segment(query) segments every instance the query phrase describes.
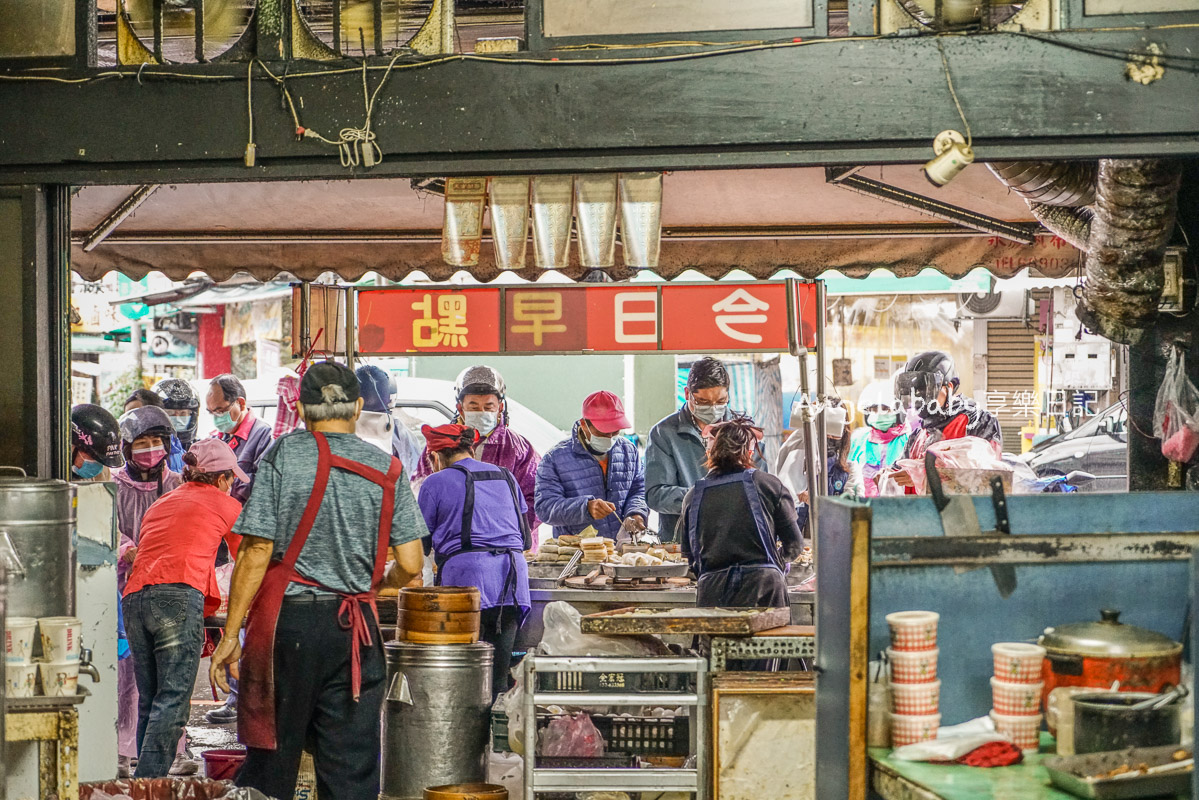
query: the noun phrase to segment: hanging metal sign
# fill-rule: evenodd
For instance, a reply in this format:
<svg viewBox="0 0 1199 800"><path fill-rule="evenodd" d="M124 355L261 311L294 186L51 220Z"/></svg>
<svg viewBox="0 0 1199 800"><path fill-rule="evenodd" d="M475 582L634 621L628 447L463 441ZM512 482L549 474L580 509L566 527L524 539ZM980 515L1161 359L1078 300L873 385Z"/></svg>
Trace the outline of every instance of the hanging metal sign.
<svg viewBox="0 0 1199 800"><path fill-rule="evenodd" d="M509 354L673 352L677 353L782 352L814 347L817 324L816 284L791 280L777 283L762 282L661 285L637 284L609 285L401 288L361 288L356 291L358 353L365 356L453 353L502 353Z"/></svg>

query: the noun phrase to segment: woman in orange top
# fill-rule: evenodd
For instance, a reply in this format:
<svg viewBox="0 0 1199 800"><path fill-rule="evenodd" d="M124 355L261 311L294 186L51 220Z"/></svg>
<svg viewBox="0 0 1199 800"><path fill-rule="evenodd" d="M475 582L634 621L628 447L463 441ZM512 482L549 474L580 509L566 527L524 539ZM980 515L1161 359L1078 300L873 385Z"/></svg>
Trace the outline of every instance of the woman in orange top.
<svg viewBox="0 0 1199 800"><path fill-rule="evenodd" d="M236 554L241 538L230 531L242 508L229 494L235 479L248 480L228 444L216 438L197 441L184 456L184 484L155 502L142 519L140 544L125 589L123 605L128 641L133 651L139 697L137 736L138 763L135 778L151 778L167 776L186 722L203 643L203 618L219 608L220 598L214 566L217 551L222 538L228 543L230 552Z"/></svg>

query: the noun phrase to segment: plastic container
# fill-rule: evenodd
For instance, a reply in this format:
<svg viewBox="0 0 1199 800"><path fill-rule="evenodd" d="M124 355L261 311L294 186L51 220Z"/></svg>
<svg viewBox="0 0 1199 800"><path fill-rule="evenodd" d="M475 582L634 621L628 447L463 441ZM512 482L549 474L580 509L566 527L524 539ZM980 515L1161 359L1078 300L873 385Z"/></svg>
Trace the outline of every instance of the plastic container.
<svg viewBox="0 0 1199 800"><path fill-rule="evenodd" d="M896 651L924 651L937 649L937 628L940 615L935 612L918 610L890 613L885 618L890 628L891 648Z"/></svg>
<svg viewBox="0 0 1199 800"><path fill-rule="evenodd" d="M1042 682L1043 666L1046 650L1039 645L1015 642L1016 643L996 643L992 645L994 677L1006 683L1026 683L1030 684Z"/></svg>
<svg viewBox="0 0 1199 800"><path fill-rule="evenodd" d="M22 664L6 663L5 668L5 696L9 698L27 698L35 695L38 669L37 664Z"/></svg>
<svg viewBox="0 0 1199 800"><path fill-rule="evenodd" d="M941 714L925 715L911 715L891 714L892 746L897 747L936 739L941 719Z"/></svg>
<svg viewBox="0 0 1199 800"><path fill-rule="evenodd" d="M1041 714L1041 695L1044 683L1010 683L991 678L990 682L993 696L993 708L997 713L1014 716L1028 716Z"/></svg>
<svg viewBox="0 0 1199 800"><path fill-rule="evenodd" d="M10 664L27 665L32 663L33 647L38 622L37 618L19 617L10 617L5 620L5 663Z"/></svg>
<svg viewBox="0 0 1199 800"><path fill-rule="evenodd" d="M230 780L234 778L240 769L246 758L246 751L239 749L218 749L203 751L202 756L204 763L204 774L208 779L217 780Z"/></svg>
<svg viewBox="0 0 1199 800"><path fill-rule="evenodd" d="M939 695L941 684L940 679L927 683L905 684L894 684L891 688L892 704L894 713L904 715L934 715L939 713Z"/></svg>
<svg viewBox="0 0 1199 800"><path fill-rule="evenodd" d="M892 685L905 684L930 683L937 680L937 664L939 653L938 649L911 652L907 651L898 651L888 648L886 652L891 669L891 681Z"/></svg>
<svg viewBox="0 0 1199 800"><path fill-rule="evenodd" d="M990 716L995 726L997 732L1008 736L1016 746L1023 750L1037 750L1039 746L1039 736L1041 727L1042 715L1004 715L992 710Z"/></svg>
<svg viewBox="0 0 1199 800"><path fill-rule="evenodd" d="M82 628L81 621L75 617L44 617L37 620L41 633L42 655L48 662L78 662L80 655L80 636Z"/></svg>
<svg viewBox="0 0 1199 800"><path fill-rule="evenodd" d="M47 696L73 696L77 694L79 662L77 660L66 662L39 662L37 666L41 681L42 693Z"/></svg>

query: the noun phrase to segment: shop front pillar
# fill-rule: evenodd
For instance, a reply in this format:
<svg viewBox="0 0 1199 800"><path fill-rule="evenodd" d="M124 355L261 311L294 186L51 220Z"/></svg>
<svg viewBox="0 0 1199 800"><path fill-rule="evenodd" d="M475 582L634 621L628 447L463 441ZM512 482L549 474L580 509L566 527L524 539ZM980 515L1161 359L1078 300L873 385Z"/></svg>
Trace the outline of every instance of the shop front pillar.
<svg viewBox="0 0 1199 800"><path fill-rule="evenodd" d="M66 478L68 468L70 357L69 349L70 281L69 276L70 188L61 184L0 188L0 353L5 367L0 384L0 466L17 466L32 476Z"/></svg>

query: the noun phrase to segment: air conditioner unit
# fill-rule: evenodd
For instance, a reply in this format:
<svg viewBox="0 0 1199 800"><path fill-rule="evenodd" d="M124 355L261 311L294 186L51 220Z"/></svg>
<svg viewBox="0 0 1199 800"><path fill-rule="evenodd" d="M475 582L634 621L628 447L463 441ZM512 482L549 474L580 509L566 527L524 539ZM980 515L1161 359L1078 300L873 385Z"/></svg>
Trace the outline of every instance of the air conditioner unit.
<svg viewBox="0 0 1199 800"><path fill-rule="evenodd" d="M964 319L1024 319L1035 314L1028 292L1021 290L1014 291L959 294L958 301L960 307L958 317Z"/></svg>

